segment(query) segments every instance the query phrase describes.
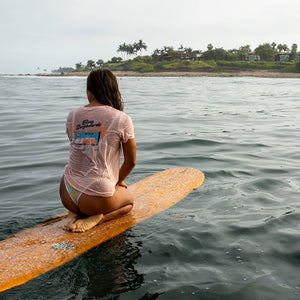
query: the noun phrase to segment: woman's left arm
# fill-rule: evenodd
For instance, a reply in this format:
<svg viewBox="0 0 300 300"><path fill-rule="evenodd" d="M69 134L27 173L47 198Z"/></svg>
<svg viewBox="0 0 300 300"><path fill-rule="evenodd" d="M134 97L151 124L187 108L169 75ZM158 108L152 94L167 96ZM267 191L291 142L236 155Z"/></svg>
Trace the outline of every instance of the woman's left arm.
<svg viewBox="0 0 300 300"><path fill-rule="evenodd" d="M123 152L124 156L124 161L120 169L119 174L119 179L117 185L118 185L126 187L128 186L123 182L127 176L128 176L135 166L136 164L136 142L134 138L130 139L128 139L127 143L122 143Z"/></svg>

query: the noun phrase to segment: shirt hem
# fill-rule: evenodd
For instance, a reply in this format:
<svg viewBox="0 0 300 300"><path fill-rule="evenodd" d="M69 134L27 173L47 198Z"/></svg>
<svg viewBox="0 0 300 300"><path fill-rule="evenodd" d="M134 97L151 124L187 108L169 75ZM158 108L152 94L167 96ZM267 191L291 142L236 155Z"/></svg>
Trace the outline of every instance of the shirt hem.
<svg viewBox="0 0 300 300"><path fill-rule="evenodd" d="M82 193L90 196L94 196L107 197L107 198L113 196L115 192L115 187L112 192L96 193L91 192L87 190L84 187L84 189L76 187L70 181L67 174L65 172L63 175L64 177L67 181L70 186L78 191Z"/></svg>

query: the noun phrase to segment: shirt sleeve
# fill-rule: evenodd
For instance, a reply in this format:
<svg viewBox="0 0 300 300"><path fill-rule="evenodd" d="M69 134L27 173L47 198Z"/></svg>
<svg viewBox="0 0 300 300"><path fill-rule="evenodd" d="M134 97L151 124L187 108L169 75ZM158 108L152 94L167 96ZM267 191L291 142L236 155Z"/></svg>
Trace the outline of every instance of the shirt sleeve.
<svg viewBox="0 0 300 300"><path fill-rule="evenodd" d="M124 144L125 143L129 140L127 139L133 139L134 137L134 129L132 119L127 115L126 114L123 123L122 121L121 136L121 140Z"/></svg>
<svg viewBox="0 0 300 300"><path fill-rule="evenodd" d="M66 132L68 136L69 140L71 140L72 128L72 110L68 115L66 125Z"/></svg>

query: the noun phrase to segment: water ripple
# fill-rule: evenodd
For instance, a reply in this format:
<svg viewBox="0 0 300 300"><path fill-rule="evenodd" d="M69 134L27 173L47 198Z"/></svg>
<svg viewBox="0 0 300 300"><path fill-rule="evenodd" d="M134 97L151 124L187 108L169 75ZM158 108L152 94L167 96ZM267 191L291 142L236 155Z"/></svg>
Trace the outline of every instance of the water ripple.
<svg viewBox="0 0 300 300"><path fill-rule="evenodd" d="M151 218L112 240L99 246L58 269L47 273L28 283L3 294L5 298L33 299L37 298L56 299L58 292L64 298L81 298L164 299L300 299L299 272L299 223L300 211L299 200L300 182L299 127L299 99L300 89L298 80L258 78L136 78L125 77L118 79L125 104L125 110L133 118L138 149L137 165L126 183L131 183L164 169L178 167L192 167L202 170L206 177L204 184L172 208ZM85 85L86 78L76 77L43 78L39 77L0 77L1 100L0 189L0 235L1 239L24 228L32 226L63 210L59 199L58 188L63 169L68 159L68 141L65 131L65 121L68 113L72 108L86 104Z"/></svg>

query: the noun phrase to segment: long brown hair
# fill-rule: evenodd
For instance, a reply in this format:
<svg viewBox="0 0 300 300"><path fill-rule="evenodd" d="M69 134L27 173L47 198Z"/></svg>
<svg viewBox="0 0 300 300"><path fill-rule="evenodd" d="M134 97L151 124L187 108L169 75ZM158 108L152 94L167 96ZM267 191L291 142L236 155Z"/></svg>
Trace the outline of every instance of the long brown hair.
<svg viewBox="0 0 300 300"><path fill-rule="evenodd" d="M90 72L87 79L87 90L93 94L98 102L102 104L110 106L123 112L123 104L116 77L110 70L106 69L99 69Z"/></svg>

